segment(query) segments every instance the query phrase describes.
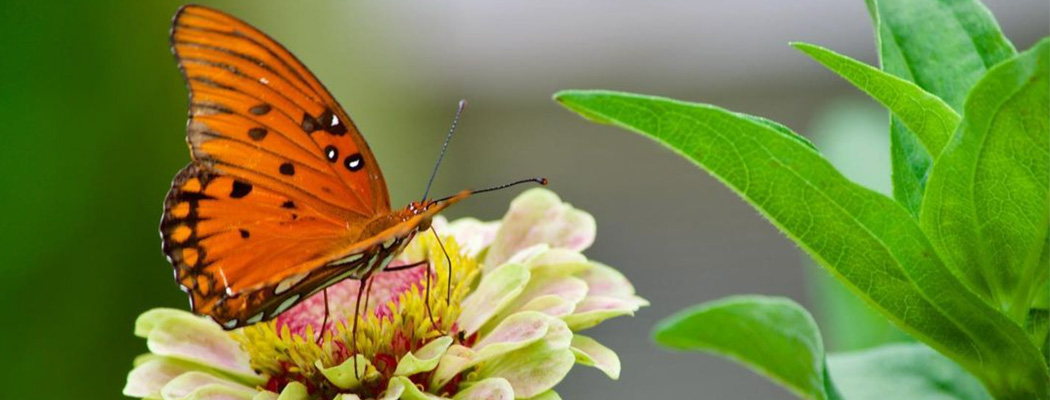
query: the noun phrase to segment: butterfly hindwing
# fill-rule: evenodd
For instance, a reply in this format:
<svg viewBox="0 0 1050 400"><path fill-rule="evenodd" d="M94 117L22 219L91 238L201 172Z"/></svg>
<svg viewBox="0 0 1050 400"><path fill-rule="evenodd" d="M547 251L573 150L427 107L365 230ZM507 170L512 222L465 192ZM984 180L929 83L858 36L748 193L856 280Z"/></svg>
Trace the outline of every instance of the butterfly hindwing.
<svg viewBox="0 0 1050 400"><path fill-rule="evenodd" d="M353 245L346 234L345 225L289 196L234 178L209 171L195 164L190 164L177 175L165 201L165 210L161 225L164 252L175 268L176 280L190 294L195 312L208 313L225 297L236 296L249 291L277 284L288 277L313 271Z"/></svg>

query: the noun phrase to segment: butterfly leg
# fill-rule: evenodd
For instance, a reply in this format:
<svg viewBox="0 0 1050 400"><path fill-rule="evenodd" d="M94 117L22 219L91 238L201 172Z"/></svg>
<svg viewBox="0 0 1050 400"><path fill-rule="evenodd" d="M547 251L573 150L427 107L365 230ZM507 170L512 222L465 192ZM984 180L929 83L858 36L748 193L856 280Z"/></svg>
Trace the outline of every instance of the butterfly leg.
<svg viewBox="0 0 1050 400"><path fill-rule="evenodd" d="M370 278L367 280L367 284L365 288L365 293L364 308L366 315L365 319L367 319L369 307L370 299L370 295L372 284L375 280Z"/></svg>
<svg viewBox="0 0 1050 400"><path fill-rule="evenodd" d="M425 260L417 262L410 264L402 265L394 267L389 266L384 269L384 272L398 271L410 269L425 265L429 263L429 260Z"/></svg>
<svg viewBox="0 0 1050 400"><path fill-rule="evenodd" d="M327 291L326 287L323 291L324 309L324 317L316 339L316 344L321 345L323 341L324 333L326 330L329 317L329 305Z"/></svg>
<svg viewBox="0 0 1050 400"><path fill-rule="evenodd" d="M442 250L447 262L448 273L447 290L447 296L446 298L447 304L450 304L451 296L452 265L451 259L440 238L433 226L431 224L430 229Z"/></svg>

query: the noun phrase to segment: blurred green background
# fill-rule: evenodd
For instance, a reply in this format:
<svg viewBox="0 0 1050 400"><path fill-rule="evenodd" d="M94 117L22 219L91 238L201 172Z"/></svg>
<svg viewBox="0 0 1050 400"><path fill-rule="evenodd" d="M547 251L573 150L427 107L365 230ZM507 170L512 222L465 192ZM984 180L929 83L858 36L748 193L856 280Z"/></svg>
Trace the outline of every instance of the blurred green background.
<svg viewBox="0 0 1050 400"><path fill-rule="evenodd" d="M635 317L606 323L592 334L620 354L625 364L620 381L610 382L598 371L578 367L558 389L565 398L695 397L698 391L719 399L790 398L786 392L734 365L711 357L667 353L652 346L647 334L654 321L690 304L735 293L790 295L821 316L839 316L838 323L820 321L833 349L851 349L900 338L880 320L827 294L828 280L807 289L806 281L826 277L819 269L808 279L796 249L736 196L686 162L642 138L584 122L548 100L560 88L600 88L635 91L719 104L735 110L772 118L815 138L830 158L851 168L850 177L880 189L887 183L885 115L847 85L785 45L790 39L814 42L872 63L875 59L870 24L862 1L735 2L715 1L436 2L254 1L207 2L255 24L292 49L322 80L353 116L382 163L396 207L419 196L458 98L471 102L435 187L436 195L541 174L564 199L596 215L599 239L588 255L621 269L654 304ZM135 315L151 307L187 307L161 252L157 230L162 200L173 174L190 160L185 143L186 92L168 49L168 25L178 1L6 1L0 4L0 86L2 245L0 397L7 399L117 398L134 356L145 351L144 342L131 334ZM1019 49L1048 34L1046 0L997 0L988 4ZM454 209L450 215L498 219L517 190L477 197Z"/></svg>

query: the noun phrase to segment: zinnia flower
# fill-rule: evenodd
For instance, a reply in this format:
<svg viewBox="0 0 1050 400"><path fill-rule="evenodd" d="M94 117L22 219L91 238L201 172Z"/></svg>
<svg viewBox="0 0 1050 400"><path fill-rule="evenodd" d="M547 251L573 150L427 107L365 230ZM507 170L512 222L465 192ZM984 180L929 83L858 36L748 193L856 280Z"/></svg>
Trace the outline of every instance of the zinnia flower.
<svg viewBox="0 0 1050 400"><path fill-rule="evenodd" d="M646 304L623 275L612 268L588 259L581 254L595 239L594 217L563 202L546 189L531 189L514 200L502 221L489 222L467 219L448 222L438 217L433 224L442 237L440 244L432 234L420 234L392 266L428 259L433 272L427 299L426 267L376 274L355 339L351 331L354 305L358 295L358 281L346 281L328 288L330 323L323 330L324 309L323 296L314 296L272 320L227 333L211 320L173 309L153 309L142 314L136 322L135 335L145 338L150 352L137 358L123 391L126 396L155 399L241 399L245 400L342 399L465 399L560 398L552 389L576 363L597 367L614 380L619 376L620 362L616 354L590 337L576 334L609 318L632 314ZM319 345L316 332L324 330Z"/></svg>

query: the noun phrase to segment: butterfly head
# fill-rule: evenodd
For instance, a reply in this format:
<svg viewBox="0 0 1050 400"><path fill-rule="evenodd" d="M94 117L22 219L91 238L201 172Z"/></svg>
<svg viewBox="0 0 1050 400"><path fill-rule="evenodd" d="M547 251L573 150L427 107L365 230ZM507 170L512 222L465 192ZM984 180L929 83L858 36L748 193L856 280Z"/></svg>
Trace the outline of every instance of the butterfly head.
<svg viewBox="0 0 1050 400"><path fill-rule="evenodd" d="M439 213L449 206L471 195L471 191L465 190L446 198L433 200L415 201L409 204L405 209L402 218L405 220L420 216L422 217L419 225L419 230L424 230L429 229L433 216Z"/></svg>

